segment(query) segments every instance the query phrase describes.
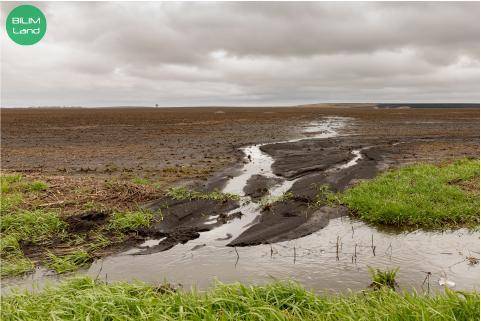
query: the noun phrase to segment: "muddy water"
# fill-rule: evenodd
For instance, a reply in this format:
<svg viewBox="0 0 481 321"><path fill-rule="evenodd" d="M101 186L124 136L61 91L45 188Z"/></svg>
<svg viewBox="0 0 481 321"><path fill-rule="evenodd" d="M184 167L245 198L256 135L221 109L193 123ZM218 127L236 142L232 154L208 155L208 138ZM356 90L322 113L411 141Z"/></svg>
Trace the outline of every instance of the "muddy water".
<svg viewBox="0 0 481 321"><path fill-rule="evenodd" d="M400 267L398 280L401 286L421 288L427 272L432 272L431 289L439 288L438 279L445 278L454 281L456 289L479 289L479 265L471 266L464 260L467 255L479 256L479 234L463 230L447 233L431 233L419 232L396 234L380 232L360 222L340 218L331 221L327 227L311 235L296 240L269 245L235 248L224 247L224 241L208 243L212 238L225 236L225 230L221 228L184 245L179 245L169 251L148 256L133 256L126 253L111 257L92 265L89 275L96 275L102 265L101 275L111 280L130 280L139 279L154 283L166 280L182 284L187 287L195 285L201 288L209 287L215 279L225 282L235 282L260 283L275 279L292 279L300 282L309 288L320 291L327 289L336 291L364 289L369 283L368 266L383 268ZM190 249L203 244L207 244L193 251Z"/></svg>
<svg viewBox="0 0 481 321"><path fill-rule="evenodd" d="M426 232L398 233L390 231L382 231L346 217L331 220L327 227L312 234L295 240L268 245L234 248L225 246L254 222L259 213L259 204L252 202L247 196L242 196L240 211L244 214L241 218L202 234L199 238L182 245L178 245L168 251L147 255L134 255L139 249L134 249L96 261L89 270L78 272L109 281L126 280L140 280L153 283L168 281L181 284L187 288L194 286L202 289L211 286L215 280L226 282L262 283L274 280L295 280L316 291L330 290L338 292L363 289L369 284L368 267L387 268L400 268L398 280L401 287L427 289L427 283L422 283L430 271L430 290L442 289L437 280L444 278L454 282L456 289L479 289L479 265L469 265L465 257L472 256L479 257L479 232L470 232L463 229L451 232ZM243 189L248 179L255 174L279 178L270 170L274 159L260 150L260 144L243 148L245 155L250 157L239 174L226 183L224 191L244 195ZM309 124L302 130L306 136L314 138L335 137L340 129L351 120L346 118L328 118L325 122ZM50 277L41 269L34 274L22 279L8 280L2 284L2 291L8 290L13 285L31 286L36 283L42 284L46 280L58 280L54 275ZM271 196L279 196L290 188L295 180L288 180L281 178L280 182L269 190ZM332 170L350 167L363 157L361 150L354 150L351 161L336 165ZM149 240L143 245L150 246L157 244L159 240ZM212 217L213 223L217 217Z"/></svg>
<svg viewBox="0 0 481 321"><path fill-rule="evenodd" d="M256 283L260 284L274 280L296 280L309 288L320 292L325 290L344 292L348 289L360 290L369 285L368 266L380 268L400 268L397 280L401 287L409 289L414 287L420 290L427 290L427 283L422 286L427 272L431 272L430 283L430 291L443 289L437 282L443 277L455 282L454 289L479 290L479 264L472 266L465 260L466 256L473 255L479 258L479 233L473 233L463 229L454 232L436 233L428 232L397 233L381 232L358 221L354 221L344 217L332 220L327 227L313 234L296 240L269 245L236 248L224 247L225 241L206 243L209 238L226 236L224 227L211 231L209 237L203 235L198 239L183 245L178 245L169 251L143 256L130 255L133 250L97 261L88 270L80 273L110 281L125 280L140 280L156 284L165 281L180 283L187 289L193 286L204 289L212 285L214 281ZM29 287L34 283L40 282L40 287L46 279L57 280L54 276L47 279L41 270L25 279L3 285L6 289L14 283Z"/></svg>

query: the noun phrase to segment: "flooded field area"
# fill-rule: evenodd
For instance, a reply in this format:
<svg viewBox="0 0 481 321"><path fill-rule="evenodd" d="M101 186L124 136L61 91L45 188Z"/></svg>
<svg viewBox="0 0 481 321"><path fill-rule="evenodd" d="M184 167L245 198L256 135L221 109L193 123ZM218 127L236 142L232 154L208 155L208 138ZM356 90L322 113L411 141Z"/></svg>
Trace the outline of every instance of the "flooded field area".
<svg viewBox="0 0 481 321"><path fill-rule="evenodd" d="M240 195L238 204L222 213L211 213L207 210L184 212L180 226L193 235L180 241L176 238L166 247L165 242L178 235L181 227L160 224L157 228L164 234L159 238L151 238L125 251L96 260L88 269L77 272L110 282L140 280L155 284L166 282L204 289L213 285L216 280L221 282L264 283L274 280L295 280L312 290L341 292L365 289L370 283L369 268L399 269L397 280L401 288L434 291L447 286L462 290L479 290L479 265L469 260L473 257L479 258L479 232L465 229L442 231L401 231L370 226L348 216L345 208L324 206L313 209L302 197L312 200L313 182L326 182L337 192L349 187L355 180L371 178L378 172L397 164L402 145L433 141L433 137L409 137L382 139L358 136L359 121L352 117L328 116L315 121L301 123L298 127L298 138L270 143L249 145L241 148L243 154L242 167L235 167L205 184L208 189L210 184L222 187L222 192ZM26 277L3 280L2 292L17 286L31 288L51 281L55 282L63 278L41 268ZM229 218L224 224L218 224L222 216ZM168 211L173 209L167 208L162 212L168 218ZM281 200L286 194L294 197ZM277 218L275 210L283 214Z"/></svg>

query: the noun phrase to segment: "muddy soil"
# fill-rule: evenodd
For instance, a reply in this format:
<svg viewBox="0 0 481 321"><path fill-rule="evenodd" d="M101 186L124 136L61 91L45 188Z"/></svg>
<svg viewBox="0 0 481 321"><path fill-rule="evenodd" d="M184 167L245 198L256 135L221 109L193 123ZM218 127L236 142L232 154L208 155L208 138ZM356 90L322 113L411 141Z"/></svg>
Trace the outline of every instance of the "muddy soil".
<svg viewBox="0 0 481 321"><path fill-rule="evenodd" d="M340 144L336 141L330 140L326 143L323 141L319 142L314 140L308 140L302 143L298 142L287 143L271 144L262 146L261 150L273 157L275 161L272 167L274 174L281 176L288 179L294 179L312 172L318 172L323 171L335 164L346 162L351 158L350 146Z"/></svg>
<svg viewBox="0 0 481 321"><path fill-rule="evenodd" d="M101 177L117 175L154 177L171 182L185 177L192 178L207 177L226 166L238 162L241 157L238 148L249 144L275 142L296 137L300 125L327 116L353 117L358 123L348 131L375 137L390 137L440 135L463 137L479 134L479 109L466 108L460 109L376 109L376 105L356 104L337 104L333 105L312 105L304 107L238 108L211 107L207 108L37 108L23 109L1 108L2 170L14 171L41 172L59 175L79 175ZM448 157L480 149L472 140L467 139L457 146L446 144L430 147L408 148L408 153L414 152L412 159L439 153Z"/></svg>
<svg viewBox="0 0 481 321"><path fill-rule="evenodd" d="M239 217L240 213L228 213L238 207L238 202L231 200L222 201L201 199L197 200L177 200L167 197L147 204L143 207L157 213L160 211L162 217L148 229L146 229L140 233L147 237L152 237L161 238L159 244L138 253L138 255L154 253L167 250L178 244L184 244L190 240L198 238L201 232L205 232L226 223L235 218Z"/></svg>
<svg viewBox="0 0 481 321"><path fill-rule="evenodd" d="M277 178L273 178L264 176L264 175L257 174L252 176L247 180L246 185L243 190L246 196L250 196L252 200L258 200L267 195L269 191L269 188L273 187L273 186L281 181Z"/></svg>
<svg viewBox="0 0 481 321"><path fill-rule="evenodd" d="M117 175L151 177L165 180L184 177L193 178L206 177L229 164L237 163L241 155L237 149L241 146L253 143L272 142L292 136L295 124L321 116L317 111L309 110L299 112L299 108L212 108L55 108L1 109L2 169L12 171L38 171L55 174L99 176L109 177Z"/></svg>

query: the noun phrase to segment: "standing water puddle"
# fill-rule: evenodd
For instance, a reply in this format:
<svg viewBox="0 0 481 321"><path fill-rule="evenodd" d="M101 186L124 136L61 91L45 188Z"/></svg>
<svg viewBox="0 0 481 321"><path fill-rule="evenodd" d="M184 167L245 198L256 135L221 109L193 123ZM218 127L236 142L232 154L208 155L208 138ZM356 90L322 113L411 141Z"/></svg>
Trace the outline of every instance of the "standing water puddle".
<svg viewBox="0 0 481 321"><path fill-rule="evenodd" d="M109 281L126 281L139 280L156 284L165 281L182 284L186 288L193 286L201 289L211 286L215 279L224 282L262 283L274 280L294 280L315 291L331 290L338 292L363 289L371 283L367 268L400 268L397 280L401 287L427 289L426 275L430 272L430 289L441 288L437 281L442 278L455 282L455 289L479 290L479 264L470 265L465 257L472 256L479 257L479 232L473 232L463 229L447 232L426 232L420 231L405 233L382 231L355 220L344 217L331 220L327 227L307 236L294 240L267 245L234 248L225 246L248 227L259 214L259 204L250 201L249 197L241 196L241 207L232 211L244 213L242 217L212 230L201 234L199 238L176 246L168 251L146 255L131 255L139 250L134 249L96 261L88 270L78 272ZM249 159L239 174L228 181L223 191L244 195L243 189L248 179L255 174L278 178L280 182L269 190L271 197L280 196L289 189L295 181L281 178L273 173L271 167L274 160L260 150L261 145L254 145L241 149ZM336 137L338 129L342 128L350 118L333 117L304 128L311 138L323 138ZM2 286L2 292L18 284L30 288L35 284L41 285L45 280L57 280L56 276L48 277L42 269L24 278L7 280ZM362 155L360 150L353 150L353 159L332 169L342 169L355 165ZM149 240L142 245L149 246L157 244L159 240Z"/></svg>

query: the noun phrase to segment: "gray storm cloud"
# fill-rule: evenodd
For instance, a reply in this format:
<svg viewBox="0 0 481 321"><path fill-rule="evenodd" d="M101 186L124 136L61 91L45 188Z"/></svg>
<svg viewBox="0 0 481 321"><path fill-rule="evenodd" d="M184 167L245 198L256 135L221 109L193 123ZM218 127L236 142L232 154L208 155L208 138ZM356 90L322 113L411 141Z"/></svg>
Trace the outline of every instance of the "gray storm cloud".
<svg viewBox="0 0 481 321"><path fill-rule="evenodd" d="M35 3L46 15L48 24L46 36L34 46L19 46L12 42L2 29L2 106L61 106L158 105L167 106L206 105L282 105L322 102L479 102L480 75L479 70L479 2L344 3L310 2L289 3L259 2L218 3L210 2L137 2L67 3ZM8 12L19 3L2 3L2 26Z"/></svg>

